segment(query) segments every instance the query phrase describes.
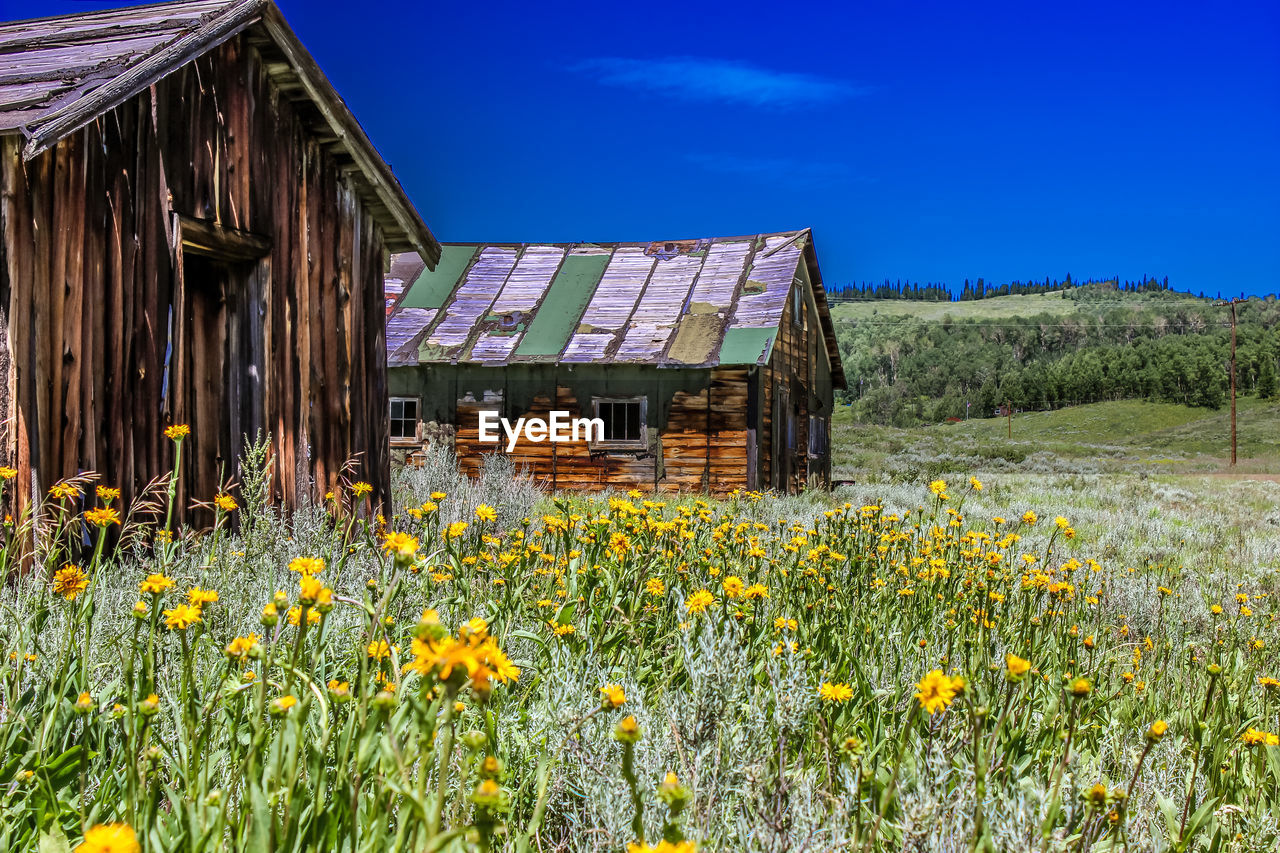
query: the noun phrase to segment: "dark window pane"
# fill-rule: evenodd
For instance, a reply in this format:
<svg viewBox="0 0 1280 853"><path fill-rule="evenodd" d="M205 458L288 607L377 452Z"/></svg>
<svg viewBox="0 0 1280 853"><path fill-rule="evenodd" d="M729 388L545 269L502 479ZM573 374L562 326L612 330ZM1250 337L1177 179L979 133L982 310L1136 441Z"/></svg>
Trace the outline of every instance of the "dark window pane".
<svg viewBox="0 0 1280 853"><path fill-rule="evenodd" d="M418 418L418 401L414 399L403 401L403 417L415 423Z"/></svg>
<svg viewBox="0 0 1280 853"><path fill-rule="evenodd" d="M403 401L396 399L392 399L390 403L390 417L394 420L402 417L403 405Z"/></svg>
<svg viewBox="0 0 1280 853"><path fill-rule="evenodd" d="M627 418L626 438L629 440L638 440L640 436L640 404L636 402L625 403Z"/></svg>

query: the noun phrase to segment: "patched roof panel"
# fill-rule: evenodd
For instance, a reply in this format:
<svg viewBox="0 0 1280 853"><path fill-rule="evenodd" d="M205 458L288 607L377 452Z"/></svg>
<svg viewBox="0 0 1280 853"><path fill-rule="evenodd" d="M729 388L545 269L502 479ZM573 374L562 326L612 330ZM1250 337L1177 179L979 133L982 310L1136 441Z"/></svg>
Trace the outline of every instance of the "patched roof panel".
<svg viewBox="0 0 1280 853"><path fill-rule="evenodd" d="M445 244L442 264L434 271L425 271L403 293L391 316L389 336L390 364L437 363L504 365L521 363L626 364L683 367L765 363L793 285L801 278L807 252L813 254L808 229L777 234L639 243L546 244ZM827 309L820 279L815 280L816 260L808 259L821 312ZM829 351L835 351L828 324L823 324Z"/></svg>

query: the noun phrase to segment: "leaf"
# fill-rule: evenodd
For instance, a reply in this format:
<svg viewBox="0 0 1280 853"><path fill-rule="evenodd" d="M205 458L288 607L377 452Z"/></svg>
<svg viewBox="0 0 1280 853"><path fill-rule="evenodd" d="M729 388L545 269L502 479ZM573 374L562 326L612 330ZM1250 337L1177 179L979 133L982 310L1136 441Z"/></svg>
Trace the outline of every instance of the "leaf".
<svg viewBox="0 0 1280 853"><path fill-rule="evenodd" d="M78 744L73 746L55 758L46 765L43 771L51 789L56 791L63 787L75 777L79 770L81 757L88 755L88 750L82 745Z"/></svg>
<svg viewBox="0 0 1280 853"><path fill-rule="evenodd" d="M252 810L249 828L249 833L245 850L255 853L270 853L270 810L261 785L257 780L253 780L248 784Z"/></svg>
<svg viewBox="0 0 1280 853"><path fill-rule="evenodd" d="M1180 840L1179 849L1186 849L1187 842L1195 836L1201 827L1207 823L1213 816L1214 811L1222 798L1210 798L1203 803L1190 818L1186 826L1185 832Z"/></svg>
<svg viewBox="0 0 1280 853"><path fill-rule="evenodd" d="M565 625L571 623L575 614L577 605L576 601L571 601L562 606L557 613L554 621L559 625Z"/></svg>
<svg viewBox="0 0 1280 853"><path fill-rule="evenodd" d="M54 821L48 830L40 832L38 846L39 853L71 853L70 842L60 826Z"/></svg>
<svg viewBox="0 0 1280 853"><path fill-rule="evenodd" d="M1171 799L1158 792L1155 792L1155 798L1158 806L1165 820L1169 838L1177 838L1179 834L1180 822L1178 811L1175 805Z"/></svg>

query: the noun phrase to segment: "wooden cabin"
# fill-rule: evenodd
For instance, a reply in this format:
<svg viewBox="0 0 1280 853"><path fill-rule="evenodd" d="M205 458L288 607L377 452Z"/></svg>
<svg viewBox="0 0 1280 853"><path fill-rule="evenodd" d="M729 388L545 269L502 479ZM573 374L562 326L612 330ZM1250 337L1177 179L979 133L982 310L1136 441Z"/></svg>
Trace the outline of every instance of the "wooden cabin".
<svg viewBox="0 0 1280 853"><path fill-rule="evenodd" d="M475 475L488 453L508 453L506 435L497 443L480 441L481 418L549 418L553 411L600 421L601 430L580 432L576 441L533 441L522 435L509 454L534 477L553 489L729 492L741 488L790 492L831 483L830 428L834 390L846 384L810 231L740 237L640 243L548 244L446 244L434 271L412 257L396 256L386 285L391 303L387 334L392 451L411 462L431 440L451 443L464 470Z"/></svg>
<svg viewBox="0 0 1280 853"><path fill-rule="evenodd" d="M0 24L0 370L4 371L2 463L18 469L19 499L25 501L61 478L92 470L130 497L172 466L174 447L162 434L167 425L187 423L192 431L183 451L184 496L207 501L236 473L243 437L269 433L275 450L275 494L289 507L305 492L321 495L343 476L372 483L376 500L388 494L389 475L383 277L388 252L412 253L420 265L435 265L441 249L351 113L272 4L259 0L163 4Z"/></svg>

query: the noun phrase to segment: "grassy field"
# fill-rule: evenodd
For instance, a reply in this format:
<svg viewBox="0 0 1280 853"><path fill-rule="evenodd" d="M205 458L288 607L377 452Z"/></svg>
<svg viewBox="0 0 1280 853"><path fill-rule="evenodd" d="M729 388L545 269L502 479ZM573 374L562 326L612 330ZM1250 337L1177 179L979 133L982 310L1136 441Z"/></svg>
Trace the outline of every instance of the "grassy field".
<svg viewBox="0 0 1280 853"><path fill-rule="evenodd" d="M395 477L397 512L383 520L364 500L358 482L287 518L264 500L265 452L255 453L238 501L224 495L214 530L173 530L163 516L127 512L108 486L85 478L56 486L35 516L5 525L0 567L15 565L34 525L41 530L31 568L0 589L0 744L0 849L52 851L598 851L1076 851L1141 850L1274 851L1280 843L1280 582L1280 485L1262 475L1223 476L1204 411L1109 404L1016 419L1013 443L994 420L907 431L838 424L839 469L852 484L793 497L748 494L728 498L544 495L497 458L476 482L460 478L447 452ZM1242 406L1256 468L1274 459L1274 407Z"/></svg>
<svg viewBox="0 0 1280 853"><path fill-rule="evenodd" d="M958 302L936 302L905 300L878 300L832 304L831 313L835 320L864 320L876 317L890 317L907 316L928 321L938 321L948 316L955 320L968 319L1012 319L1044 314L1063 316L1077 315L1083 317L1095 316L1101 308L1119 301L1126 307L1138 308L1150 305L1170 306L1179 301L1201 304L1205 301L1193 296L1125 294L1106 304L1063 298L1061 291L1041 294L1013 295Z"/></svg>
<svg viewBox="0 0 1280 853"><path fill-rule="evenodd" d="M1237 424L1238 462L1235 470L1229 467L1229 409L1210 410L1173 404L1138 401L1118 401L1072 407L1055 411L1016 413L1012 420L1012 439L1007 437L1008 424L1004 418L986 418L907 429L856 424L841 410L833 421L834 472L838 480L862 480L884 476L907 476L918 459L920 476L955 471L991 471L1045 473L1103 472L1145 475L1204 475L1265 477L1280 475L1280 401L1261 401L1251 396L1238 400Z"/></svg>

